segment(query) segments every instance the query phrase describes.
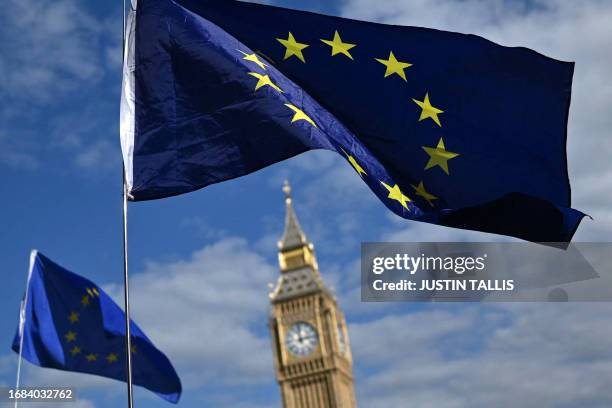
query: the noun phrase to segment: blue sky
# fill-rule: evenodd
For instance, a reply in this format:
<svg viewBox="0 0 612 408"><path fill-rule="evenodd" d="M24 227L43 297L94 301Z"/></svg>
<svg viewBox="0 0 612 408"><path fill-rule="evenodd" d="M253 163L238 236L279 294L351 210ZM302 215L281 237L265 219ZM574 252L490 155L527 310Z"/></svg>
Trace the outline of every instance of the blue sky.
<svg viewBox="0 0 612 408"><path fill-rule="evenodd" d="M316 248L325 281L334 287L347 315L355 363L356 389L361 406L470 407L508 406L541 407L600 407L611 405L612 354L607 339L612 338L609 305L466 305L360 304L359 299L359 248L362 241L395 240L427 241L499 239L494 236L411 223L390 214L343 161L328 152L312 152L245 177L172 199L130 204L130 263L133 279L133 317L175 364L185 386L181 407L263 407L280 406L266 327L268 283L277 279L276 242L282 231L284 205L280 188L285 177L292 181L298 217ZM11 0L0 12L0 196L0 248L3 282L0 286L0 311L0 383L13 384L17 360L9 348L17 322L19 301L25 285L29 250L36 248L68 268L101 284L115 297L121 294L121 168L118 132L121 40L120 3L61 0ZM596 221L586 221L576 236L581 241L610 241L611 224L612 173L608 165L611 88L608 80L612 59L604 50L612 47L612 3L604 1L402 0L282 1L269 3L395 24L419 25L479 34L503 44L528 46L556 58L577 61L568 150L575 207L592 215ZM24 384L60 384L78 386L80 402L72 407L116 407L125 402L123 383L27 366ZM137 406L168 406L145 391L137 391Z"/></svg>

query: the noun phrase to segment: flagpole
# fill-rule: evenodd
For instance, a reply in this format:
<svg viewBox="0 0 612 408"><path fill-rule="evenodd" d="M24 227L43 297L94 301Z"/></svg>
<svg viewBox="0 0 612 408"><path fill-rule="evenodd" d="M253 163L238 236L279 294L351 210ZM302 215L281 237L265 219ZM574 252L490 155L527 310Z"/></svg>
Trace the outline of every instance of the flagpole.
<svg viewBox="0 0 612 408"><path fill-rule="evenodd" d="M125 174L124 172L123 189L123 256L124 260L123 264L124 278L124 298L125 320L125 330L126 334L125 338L126 352L127 378L127 386L128 408L133 408L133 399L132 368L131 341L130 318L129 286L128 263L128 242L127 235L128 231L127 226L127 184L125 180Z"/></svg>
<svg viewBox="0 0 612 408"><path fill-rule="evenodd" d="M125 335L126 361L126 373L128 408L133 408L133 396L131 340L129 289L128 258L128 230L127 207L128 190L125 169L124 165L122 165L123 173L122 179L123 183L123 264L124 286ZM122 0L122 58L123 64L125 64L126 28L126 0Z"/></svg>
<svg viewBox="0 0 612 408"><path fill-rule="evenodd" d="M30 256L29 269L27 278L25 294L20 306L19 335L19 343L18 364L17 369L15 391L19 391L21 373L24 329L26 321L26 315L30 282L36 255L37 255L37 251L32 249ZM15 398L14 408L18 408L18 398Z"/></svg>

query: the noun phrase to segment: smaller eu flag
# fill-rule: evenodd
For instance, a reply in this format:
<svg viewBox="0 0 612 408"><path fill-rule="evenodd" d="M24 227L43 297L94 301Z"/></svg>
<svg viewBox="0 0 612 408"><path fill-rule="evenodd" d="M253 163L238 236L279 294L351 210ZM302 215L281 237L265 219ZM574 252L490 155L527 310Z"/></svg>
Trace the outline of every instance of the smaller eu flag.
<svg viewBox="0 0 612 408"><path fill-rule="evenodd" d="M22 356L31 363L43 367L93 374L126 382L125 341L125 314L103 290L92 282L65 269L36 251L31 252L29 284L21 317L20 326L13 342L12 350L19 352L20 342L23 335ZM135 323L131 320L133 382L154 392L167 401L177 404L181 393L180 380L168 358L160 351L153 344Z"/></svg>

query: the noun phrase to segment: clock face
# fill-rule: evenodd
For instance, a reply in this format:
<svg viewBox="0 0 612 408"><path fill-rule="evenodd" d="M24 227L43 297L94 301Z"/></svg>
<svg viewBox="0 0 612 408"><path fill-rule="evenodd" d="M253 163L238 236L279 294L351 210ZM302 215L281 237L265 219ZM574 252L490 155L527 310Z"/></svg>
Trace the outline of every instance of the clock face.
<svg viewBox="0 0 612 408"><path fill-rule="evenodd" d="M346 350L346 343L344 335L344 333L341 326L339 325L337 326L338 340L339 346L339 350L341 354L344 354Z"/></svg>
<svg viewBox="0 0 612 408"><path fill-rule="evenodd" d="M318 343L318 337L315 329L311 324L304 322L298 322L291 326L286 335L285 341L286 346L290 353L296 356L305 356L311 353L316 347Z"/></svg>

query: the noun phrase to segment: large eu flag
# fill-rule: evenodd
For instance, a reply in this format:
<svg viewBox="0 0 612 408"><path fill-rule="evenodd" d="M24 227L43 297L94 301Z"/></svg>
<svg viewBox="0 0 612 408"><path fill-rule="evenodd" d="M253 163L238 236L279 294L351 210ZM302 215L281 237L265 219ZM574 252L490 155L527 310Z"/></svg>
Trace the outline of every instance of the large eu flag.
<svg viewBox="0 0 612 408"><path fill-rule="evenodd" d="M584 214L570 207L570 189L566 159L566 134L574 63L554 60L529 49L504 47L476 36L422 28L384 25L229 0L140 0L130 15L121 112L121 137L130 198L135 201L160 198L187 192L252 172L314 148L338 152L388 208L407 219L514 236L532 241L569 242Z"/></svg>
<svg viewBox="0 0 612 408"><path fill-rule="evenodd" d="M93 374L126 382L125 339L125 314L101 288L92 282L63 268L38 252L33 251L31 256L29 282L20 320L21 334L19 328L13 342L13 350L18 353L22 335L23 339L22 356L31 363L43 367ZM135 323L131 320L133 382L150 390L170 402L177 403L181 393L180 380L168 358L159 351Z"/></svg>

